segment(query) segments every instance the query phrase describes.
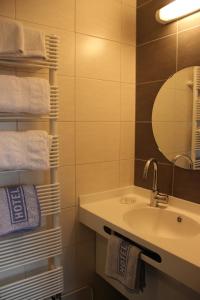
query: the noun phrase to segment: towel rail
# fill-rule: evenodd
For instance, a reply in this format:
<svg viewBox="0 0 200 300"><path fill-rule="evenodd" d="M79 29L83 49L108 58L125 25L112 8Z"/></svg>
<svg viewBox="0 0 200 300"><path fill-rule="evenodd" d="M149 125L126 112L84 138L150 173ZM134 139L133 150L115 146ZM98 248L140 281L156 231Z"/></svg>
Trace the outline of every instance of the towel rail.
<svg viewBox="0 0 200 300"><path fill-rule="evenodd" d="M134 245L142 250L141 260L142 258L145 262L145 257L147 257L157 262L157 263L161 263L162 261L161 256L157 253L137 243L132 240L131 240L119 233L113 230L106 226L104 226L104 231L109 235L113 234L125 240Z"/></svg>
<svg viewBox="0 0 200 300"><path fill-rule="evenodd" d="M42 300L44 299L60 293L63 291L63 286L62 275L63 271L61 267L59 267L52 270L44 272L41 274L36 275L23 280L22 280L0 287L0 291L1 299L12 300Z"/></svg>
<svg viewBox="0 0 200 300"><path fill-rule="evenodd" d="M26 114L20 114L16 115L0 113L0 121L34 120L49 119L49 133L52 137L50 148L49 163L50 161L50 183L45 185L37 185L36 188L40 204L42 217L45 218L51 215L51 228L41 228L33 232L13 234L0 239L0 272L1 276L6 271L17 270L23 266L28 266L35 262L48 262L48 270L44 271L38 270L38 274L19 281L14 277L9 278L9 284L6 284L4 279L0 287L0 300L43 300L52 297L60 297L63 290L63 270L61 262L62 246L62 234L60 224L60 186L57 179L57 169L59 165L59 143L56 126L56 121L58 117L59 104L59 91L56 82L56 73L58 66L59 55L58 50L60 42L57 36L50 34L46 34L45 38L47 59L15 58L17 59L3 58L0 59L0 65L4 68L15 68L15 70L27 70L31 72L35 70L44 69L48 70L49 82L51 87L50 94L50 114L47 116L38 116ZM15 172L29 172L32 170L6 170L0 172L0 174Z"/></svg>

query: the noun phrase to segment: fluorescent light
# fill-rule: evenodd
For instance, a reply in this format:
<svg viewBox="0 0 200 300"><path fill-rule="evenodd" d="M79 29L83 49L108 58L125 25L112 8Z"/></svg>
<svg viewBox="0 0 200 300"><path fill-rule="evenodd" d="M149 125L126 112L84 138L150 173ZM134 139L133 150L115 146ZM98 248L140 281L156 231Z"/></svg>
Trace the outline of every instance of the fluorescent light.
<svg viewBox="0 0 200 300"><path fill-rule="evenodd" d="M200 0L176 0L174 1L162 8L156 12L156 18L158 22L163 23L168 23L173 21L200 10Z"/></svg>

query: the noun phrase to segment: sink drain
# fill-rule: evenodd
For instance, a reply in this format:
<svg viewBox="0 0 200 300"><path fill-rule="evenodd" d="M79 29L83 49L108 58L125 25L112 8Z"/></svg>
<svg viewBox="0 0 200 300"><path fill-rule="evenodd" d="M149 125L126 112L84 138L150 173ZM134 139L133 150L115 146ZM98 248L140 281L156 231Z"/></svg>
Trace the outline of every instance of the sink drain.
<svg viewBox="0 0 200 300"><path fill-rule="evenodd" d="M180 216L177 217L177 222L181 223L183 220L184 219Z"/></svg>

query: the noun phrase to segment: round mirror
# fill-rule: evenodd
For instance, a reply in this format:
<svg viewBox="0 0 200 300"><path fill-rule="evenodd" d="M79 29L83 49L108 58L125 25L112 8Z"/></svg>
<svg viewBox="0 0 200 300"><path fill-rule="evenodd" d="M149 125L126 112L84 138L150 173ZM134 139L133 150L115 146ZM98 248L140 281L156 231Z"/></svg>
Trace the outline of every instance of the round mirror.
<svg viewBox="0 0 200 300"><path fill-rule="evenodd" d="M156 97L154 104L152 115L152 124L154 136L159 149L168 160L173 162L180 167L187 168L200 169L200 67L189 67L177 72L164 83Z"/></svg>

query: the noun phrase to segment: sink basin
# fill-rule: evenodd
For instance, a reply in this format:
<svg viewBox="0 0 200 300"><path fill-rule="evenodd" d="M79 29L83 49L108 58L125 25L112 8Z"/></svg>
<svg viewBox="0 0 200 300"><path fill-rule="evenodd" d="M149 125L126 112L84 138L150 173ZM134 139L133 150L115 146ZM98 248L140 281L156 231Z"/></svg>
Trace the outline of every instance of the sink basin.
<svg viewBox="0 0 200 300"><path fill-rule="evenodd" d="M165 209L156 208L148 207L143 208L137 208L130 211L124 215L124 220L128 226L129 226L137 232L143 234L151 235L167 239L188 238L196 236L200 233L200 224L195 220L183 214Z"/></svg>

